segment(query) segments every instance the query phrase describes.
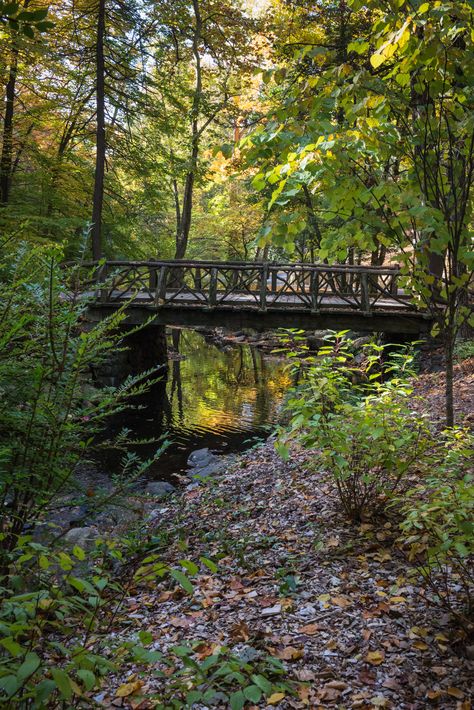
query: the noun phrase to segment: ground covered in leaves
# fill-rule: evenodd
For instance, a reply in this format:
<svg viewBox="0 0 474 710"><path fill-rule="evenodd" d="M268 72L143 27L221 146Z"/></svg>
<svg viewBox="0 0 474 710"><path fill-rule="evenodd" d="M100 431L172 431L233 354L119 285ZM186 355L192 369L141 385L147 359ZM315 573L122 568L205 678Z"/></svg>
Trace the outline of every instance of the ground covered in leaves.
<svg viewBox="0 0 474 710"><path fill-rule="evenodd" d="M454 629L447 615L427 603L408 563L394 542L397 533L395 522L350 526L340 514L331 486L316 469L317 452L294 452L291 461L284 464L274 452L272 441L241 456L217 481L188 489L183 496L163 505L160 529L167 529L169 542L163 558L175 564L181 558L198 560L201 555L218 561L218 572L212 573L204 565L193 578L194 594L190 596L168 582L146 585L133 590L115 624L115 634L122 639L146 631L150 648L166 654L174 647L196 641L195 659L201 663L224 645L257 665L269 655L280 660L290 685L244 707L309 708L470 708L474 662L468 656L463 631ZM108 688L95 698L102 706L154 708L175 668L158 664L164 675L132 665L122 667L121 676L110 679ZM174 699L182 697L178 688Z"/></svg>

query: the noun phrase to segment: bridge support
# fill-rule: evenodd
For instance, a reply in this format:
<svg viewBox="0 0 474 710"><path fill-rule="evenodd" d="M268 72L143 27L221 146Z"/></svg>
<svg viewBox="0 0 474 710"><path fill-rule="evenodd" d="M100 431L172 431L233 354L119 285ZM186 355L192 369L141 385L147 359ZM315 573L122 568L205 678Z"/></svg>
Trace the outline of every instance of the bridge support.
<svg viewBox="0 0 474 710"><path fill-rule="evenodd" d="M124 334L123 346L125 350L111 354L110 359L94 372L95 379L102 385L118 386L130 375L136 375L161 365L167 365L167 349L166 330L164 325L156 325L152 324L134 332L131 326L122 326ZM167 376L164 370L162 375Z"/></svg>

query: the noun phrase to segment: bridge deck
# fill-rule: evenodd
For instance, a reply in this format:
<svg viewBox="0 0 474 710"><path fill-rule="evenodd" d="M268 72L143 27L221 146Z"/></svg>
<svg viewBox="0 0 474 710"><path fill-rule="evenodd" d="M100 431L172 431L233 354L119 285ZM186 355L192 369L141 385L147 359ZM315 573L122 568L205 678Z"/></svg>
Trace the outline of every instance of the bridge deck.
<svg viewBox="0 0 474 710"><path fill-rule="evenodd" d="M328 328L394 332L416 334L428 330L430 323L426 315L415 308L409 296L399 286L399 269L364 266L290 264L223 263L174 261L170 262L109 262L99 265L92 278L85 279L85 290L90 300L91 318L99 319L111 309L125 305L130 323L138 323L153 316L156 324L199 325L228 325L232 327L270 328L275 327Z"/></svg>

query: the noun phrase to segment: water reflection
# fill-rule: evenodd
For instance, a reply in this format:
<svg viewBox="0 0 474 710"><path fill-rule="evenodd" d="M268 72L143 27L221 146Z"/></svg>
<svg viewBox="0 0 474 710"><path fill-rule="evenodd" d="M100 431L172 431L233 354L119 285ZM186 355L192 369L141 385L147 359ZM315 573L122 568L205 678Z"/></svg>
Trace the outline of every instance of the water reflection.
<svg viewBox="0 0 474 710"><path fill-rule="evenodd" d="M206 340L200 333L189 329L173 328L168 335L170 358L167 380L156 385L141 402L144 409L127 413L125 420L114 422L114 430L126 425L139 438L157 437L166 432L173 443L155 466L152 475L157 478L165 478L185 470L189 452L206 446L218 452L228 452L241 449L254 437L263 436L268 425L275 421L282 396L290 383L281 361L264 354L246 344L239 344L224 351ZM153 446L141 447L140 455L150 455Z"/></svg>

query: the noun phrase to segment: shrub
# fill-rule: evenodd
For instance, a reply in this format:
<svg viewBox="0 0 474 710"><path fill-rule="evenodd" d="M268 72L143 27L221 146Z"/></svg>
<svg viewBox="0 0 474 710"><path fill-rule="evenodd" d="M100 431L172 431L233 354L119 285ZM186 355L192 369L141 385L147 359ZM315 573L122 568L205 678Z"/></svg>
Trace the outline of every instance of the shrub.
<svg viewBox="0 0 474 710"><path fill-rule="evenodd" d="M1 557L16 547L18 539L25 529L47 513L51 505L67 486L78 463L87 453L94 439L108 416L129 406L130 398L143 392L151 385L152 372L129 378L121 387L97 390L85 399L84 386L92 367L97 366L113 351L123 347L120 326L125 316L123 309L118 310L91 329L84 328L84 313L88 303L70 288L75 281L74 269L62 269L59 264L59 252L36 250L20 251L1 266L0 287L0 505L3 512L0 529L3 536ZM129 470L134 462L127 461L126 466Z"/></svg>
<svg viewBox="0 0 474 710"><path fill-rule="evenodd" d="M432 601L441 605L460 618L472 615L474 611L474 472L472 467L474 458L474 437L465 430L444 431L443 439L431 460L431 475L421 482L399 501L404 516L401 525L403 547L408 550L409 559L416 562L423 582Z"/></svg>
<svg viewBox="0 0 474 710"><path fill-rule="evenodd" d="M424 418L412 411L409 406L411 390L408 377L413 373L413 355L405 348L390 354L385 347L372 344L364 346L365 357L358 364L351 350L352 341L346 338L343 332L328 339L328 345L320 350L317 357L310 360L302 371L302 379L289 396L285 408L291 414L288 428L281 434L277 447L283 455L287 455L287 443L295 438L306 447L318 449L321 463L333 478L344 512L354 521L376 514L402 489L408 485L409 475L417 469L419 460L433 442Z"/></svg>

